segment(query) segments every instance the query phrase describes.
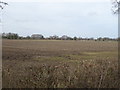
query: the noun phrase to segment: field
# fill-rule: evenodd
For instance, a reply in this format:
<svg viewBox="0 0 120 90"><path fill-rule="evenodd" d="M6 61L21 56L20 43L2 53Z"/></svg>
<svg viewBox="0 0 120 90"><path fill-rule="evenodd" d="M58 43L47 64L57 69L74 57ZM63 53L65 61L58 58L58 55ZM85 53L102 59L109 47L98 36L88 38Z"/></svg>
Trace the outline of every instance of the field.
<svg viewBox="0 0 120 90"><path fill-rule="evenodd" d="M3 68L2 72L3 84L3 88L55 88L111 88L115 88L119 87L119 83L120 81L118 77L118 45L117 41L80 41L54 40L3 40L2 49L3 47L2 54L2 58L3 58L2 62Z"/></svg>

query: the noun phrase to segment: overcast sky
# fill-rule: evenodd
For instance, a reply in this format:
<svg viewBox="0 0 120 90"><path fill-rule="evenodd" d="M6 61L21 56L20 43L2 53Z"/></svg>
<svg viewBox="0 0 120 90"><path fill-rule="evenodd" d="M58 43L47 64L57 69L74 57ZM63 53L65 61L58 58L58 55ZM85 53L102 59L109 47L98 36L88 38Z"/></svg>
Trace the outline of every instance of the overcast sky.
<svg viewBox="0 0 120 90"><path fill-rule="evenodd" d="M35 33L39 33L44 35L45 36L57 35L59 36L66 35L70 36L87 37L118 37L118 20L117 15L113 15L111 11L111 2L108 0L34 0L34 3L33 0L3 0L6 1L10 4L3 10L3 16L2 20L3 24L3 32L12 32L20 34L25 36L30 35Z"/></svg>
<svg viewBox="0 0 120 90"><path fill-rule="evenodd" d="M4 0L6 2L42 2L53 3L58 2L56 3L61 2L109 2L111 0ZM2 0L2 1L3 1L3 0Z"/></svg>

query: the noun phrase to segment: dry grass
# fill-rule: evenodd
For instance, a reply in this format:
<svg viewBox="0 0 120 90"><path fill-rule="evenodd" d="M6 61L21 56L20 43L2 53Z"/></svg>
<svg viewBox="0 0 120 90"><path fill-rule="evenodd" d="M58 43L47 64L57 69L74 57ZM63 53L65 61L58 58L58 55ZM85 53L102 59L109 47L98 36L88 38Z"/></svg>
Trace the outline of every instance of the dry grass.
<svg viewBox="0 0 120 90"><path fill-rule="evenodd" d="M102 41L98 42L92 41L48 41L41 40L43 41L33 40L3 40L3 87L6 88L36 88L34 87L41 88L115 88L119 87L118 68L118 56L117 52L118 48L117 42L111 41L113 42Z"/></svg>

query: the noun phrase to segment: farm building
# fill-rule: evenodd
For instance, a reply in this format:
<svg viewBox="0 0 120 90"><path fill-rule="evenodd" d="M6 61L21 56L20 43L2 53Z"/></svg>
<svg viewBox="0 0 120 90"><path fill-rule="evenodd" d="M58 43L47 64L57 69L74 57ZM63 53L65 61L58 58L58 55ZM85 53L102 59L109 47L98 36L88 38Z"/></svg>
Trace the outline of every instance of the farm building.
<svg viewBox="0 0 120 90"><path fill-rule="evenodd" d="M44 38L43 35L39 34L35 34L31 35L31 38L36 39L43 39Z"/></svg>

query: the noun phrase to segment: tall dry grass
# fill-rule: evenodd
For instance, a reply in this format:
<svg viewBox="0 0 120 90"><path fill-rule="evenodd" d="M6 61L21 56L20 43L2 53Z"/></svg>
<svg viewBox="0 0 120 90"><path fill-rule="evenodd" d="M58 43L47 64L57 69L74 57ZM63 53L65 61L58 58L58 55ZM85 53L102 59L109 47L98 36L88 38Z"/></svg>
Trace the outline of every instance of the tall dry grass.
<svg viewBox="0 0 120 90"><path fill-rule="evenodd" d="M45 64L38 66L29 66L24 68L23 75L18 74L15 79L14 77L13 79L13 74L11 73L15 72L9 69L6 71L3 70L3 79L4 79L3 83L3 87L12 88L115 88L119 87L119 83L120 83L118 75L118 65L116 60L116 62L112 60L95 60L85 61L86 60L79 62L76 67L73 68L72 66L66 63L62 63L57 65L49 65ZM25 76L24 73L27 73ZM16 79L17 78L19 79Z"/></svg>

